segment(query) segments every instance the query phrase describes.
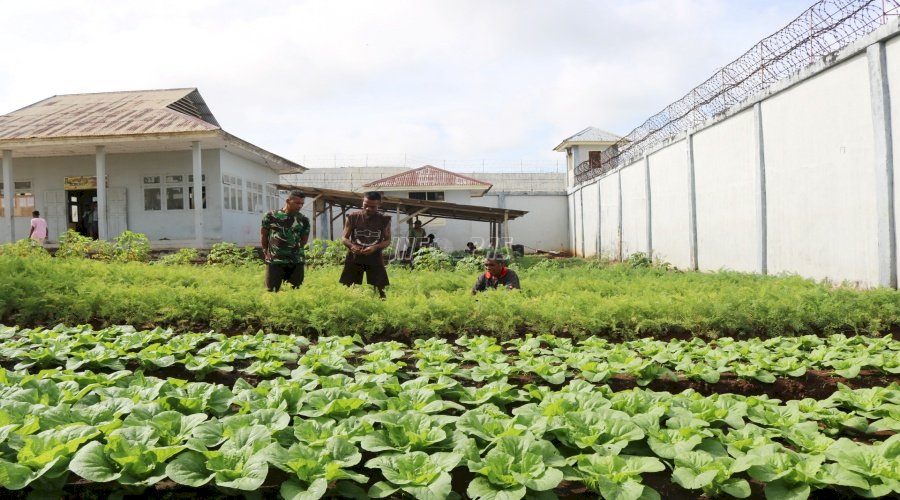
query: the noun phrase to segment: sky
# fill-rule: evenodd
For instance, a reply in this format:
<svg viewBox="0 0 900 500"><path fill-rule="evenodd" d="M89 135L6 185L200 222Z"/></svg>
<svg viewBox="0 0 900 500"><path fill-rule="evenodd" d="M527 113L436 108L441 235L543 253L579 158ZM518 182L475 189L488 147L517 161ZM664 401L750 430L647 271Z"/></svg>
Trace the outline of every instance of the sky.
<svg viewBox="0 0 900 500"><path fill-rule="evenodd" d="M565 157L552 148L589 125L623 136L809 8L813 0L269 0L252 2L244 0L31 0L0 3L0 44L6 48L0 68L0 115L57 94L196 87L225 131L305 166L420 166L425 163L461 170L563 169Z"/></svg>

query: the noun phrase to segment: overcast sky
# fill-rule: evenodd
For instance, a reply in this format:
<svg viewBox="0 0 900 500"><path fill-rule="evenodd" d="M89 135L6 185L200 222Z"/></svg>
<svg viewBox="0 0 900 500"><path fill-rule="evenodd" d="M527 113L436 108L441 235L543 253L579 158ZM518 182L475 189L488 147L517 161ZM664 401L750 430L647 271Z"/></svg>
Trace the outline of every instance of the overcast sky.
<svg viewBox="0 0 900 500"><path fill-rule="evenodd" d="M438 166L477 165L548 164L565 163L561 154L551 151L561 140L591 125L623 136L761 40L786 25L812 4L812 0L462 0L358 1L94 0L2 1L0 41L4 49L0 78L0 113L7 113L53 95L107 91L197 87L224 130L291 160L310 166L327 166L333 157L372 165L404 161L412 167L428 162Z"/></svg>

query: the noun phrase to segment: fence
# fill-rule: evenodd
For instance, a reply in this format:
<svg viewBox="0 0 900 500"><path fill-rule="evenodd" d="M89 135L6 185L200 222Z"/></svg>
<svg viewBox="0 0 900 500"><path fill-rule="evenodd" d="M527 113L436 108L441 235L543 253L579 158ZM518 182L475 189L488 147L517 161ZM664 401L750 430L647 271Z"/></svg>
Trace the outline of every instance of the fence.
<svg viewBox="0 0 900 500"><path fill-rule="evenodd" d="M667 139L687 130L709 119L721 116L730 108L763 91L774 83L797 72L817 60L833 54L881 26L890 17L900 15L900 0L821 0L779 31L761 41L675 102L647 120L601 154L600 162L584 161L575 168L576 184L592 179L602 174L635 161Z"/></svg>

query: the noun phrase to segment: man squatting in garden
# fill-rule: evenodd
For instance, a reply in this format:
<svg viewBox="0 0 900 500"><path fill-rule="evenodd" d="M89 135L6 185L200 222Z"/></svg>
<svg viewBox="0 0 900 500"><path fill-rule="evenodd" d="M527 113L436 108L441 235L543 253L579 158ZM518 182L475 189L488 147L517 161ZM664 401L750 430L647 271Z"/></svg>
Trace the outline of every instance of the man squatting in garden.
<svg viewBox="0 0 900 500"><path fill-rule="evenodd" d="M501 254L487 254L483 262L485 272L478 277L471 291L473 295L488 288L496 289L501 286L508 290L513 289L520 289L519 279L516 272L506 267L504 259Z"/></svg>
<svg viewBox="0 0 900 500"><path fill-rule="evenodd" d="M304 249L310 233L310 220L300 212L305 202L305 194L301 191L291 191L282 209L265 213L261 223L261 246L266 264L265 284L269 291L279 291L283 282L288 281L294 288L298 288L304 280Z"/></svg>
<svg viewBox="0 0 900 500"><path fill-rule="evenodd" d="M349 250L339 282L347 286L361 283L365 273L367 282L375 288L381 298L385 298L385 287L389 285L388 275L382 257L382 250L390 245L391 238L390 225L391 219L379 212L382 198L380 192L367 192L363 198L362 210L352 212L346 217L342 242Z"/></svg>

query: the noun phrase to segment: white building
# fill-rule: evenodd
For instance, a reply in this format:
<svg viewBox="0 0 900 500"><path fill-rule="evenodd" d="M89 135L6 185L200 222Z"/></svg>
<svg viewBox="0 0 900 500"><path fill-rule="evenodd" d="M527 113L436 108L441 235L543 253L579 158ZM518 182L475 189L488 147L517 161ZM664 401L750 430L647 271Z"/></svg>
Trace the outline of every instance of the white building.
<svg viewBox="0 0 900 500"><path fill-rule="evenodd" d="M0 243L27 237L32 210L39 210L48 222L50 243L69 228L85 231L82 215L94 202L98 203L100 239L111 239L126 229L146 234L156 246L208 246L214 242L258 243L260 215L281 205L272 183L277 183L280 174L302 172L306 168L223 131L196 88L177 89L66 95L51 97L0 117L0 149L3 155L2 168Z"/></svg>

